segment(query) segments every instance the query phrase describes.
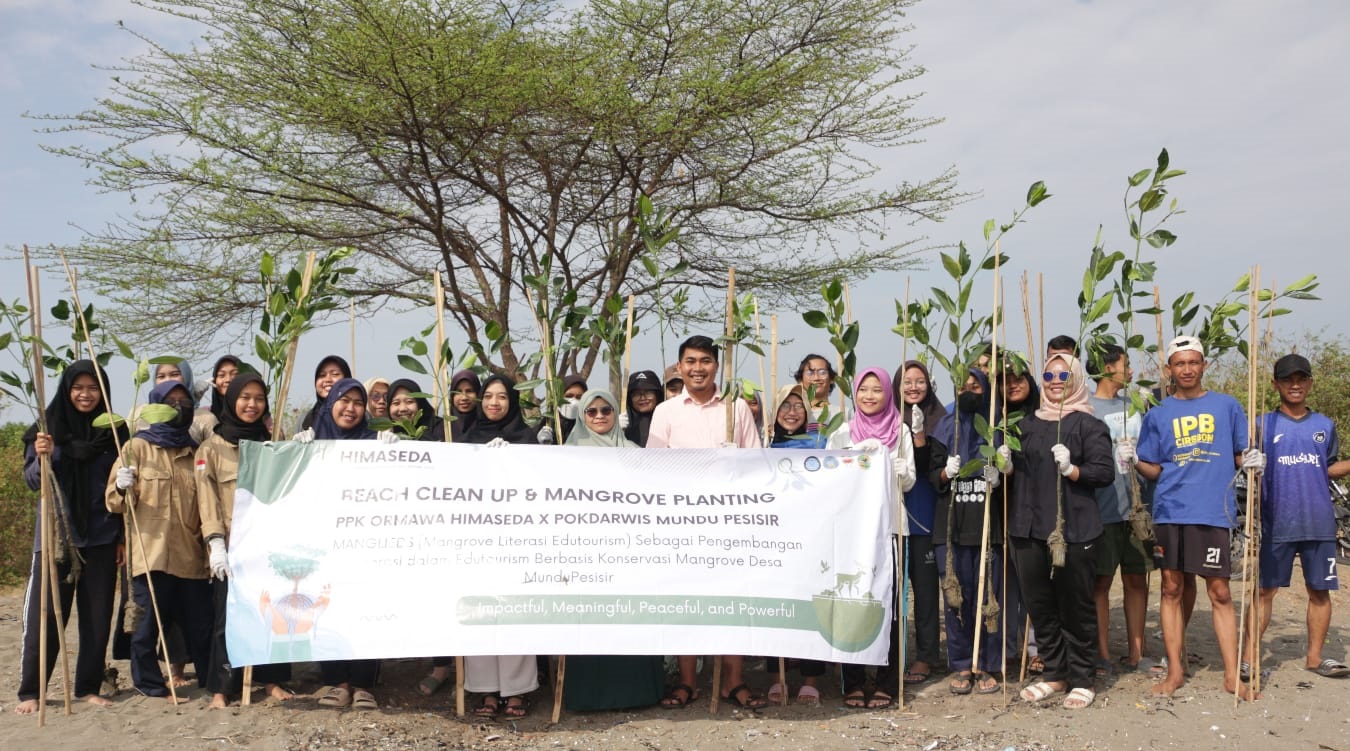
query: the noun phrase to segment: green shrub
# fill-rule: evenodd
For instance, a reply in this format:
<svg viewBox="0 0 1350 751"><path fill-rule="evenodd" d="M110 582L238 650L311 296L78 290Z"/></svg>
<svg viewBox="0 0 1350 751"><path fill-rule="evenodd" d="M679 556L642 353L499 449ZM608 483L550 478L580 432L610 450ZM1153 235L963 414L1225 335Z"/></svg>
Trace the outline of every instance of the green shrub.
<svg viewBox="0 0 1350 751"><path fill-rule="evenodd" d="M18 423L0 425L0 585L11 585L23 582L30 570L35 519L35 508L39 493L29 489L23 479L24 453L22 435L29 425Z"/></svg>

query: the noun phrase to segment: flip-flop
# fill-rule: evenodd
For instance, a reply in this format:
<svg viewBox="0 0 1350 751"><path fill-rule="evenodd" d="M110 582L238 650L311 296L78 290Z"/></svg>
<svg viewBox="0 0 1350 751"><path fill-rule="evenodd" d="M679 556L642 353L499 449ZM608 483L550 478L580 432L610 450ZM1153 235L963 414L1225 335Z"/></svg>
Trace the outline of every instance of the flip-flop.
<svg viewBox="0 0 1350 751"><path fill-rule="evenodd" d="M1343 678L1350 675L1350 667L1333 659L1328 658L1321 661L1318 666L1307 668L1306 669L1321 676L1331 678Z"/></svg>
<svg viewBox="0 0 1350 751"><path fill-rule="evenodd" d="M517 695L506 698L503 704L502 709L503 716L517 719L525 717L528 713L531 707L532 703L528 697L524 695Z"/></svg>
<svg viewBox="0 0 1350 751"><path fill-rule="evenodd" d="M904 674L904 683L907 685L917 685L925 683L932 677L932 671L917 671L912 669Z"/></svg>
<svg viewBox="0 0 1350 751"><path fill-rule="evenodd" d="M1091 705L1095 699L1095 692L1090 689L1080 687L1072 689L1062 702L1063 708L1074 710L1083 709Z"/></svg>
<svg viewBox="0 0 1350 751"><path fill-rule="evenodd" d="M800 705L819 706L820 702L820 695L818 690L814 686L804 685L800 687L796 700L796 703Z"/></svg>
<svg viewBox="0 0 1350 751"><path fill-rule="evenodd" d="M874 691L868 699L866 705L866 709L885 709L891 707L895 701L893 697L881 691Z"/></svg>
<svg viewBox="0 0 1350 751"><path fill-rule="evenodd" d="M867 697L865 693L860 689L846 693L844 700L845 707L852 709L866 709Z"/></svg>
<svg viewBox="0 0 1350 751"><path fill-rule="evenodd" d="M494 717L502 710L502 702L499 696L495 694L486 694L481 697L479 706L473 709L473 714L478 717Z"/></svg>
<svg viewBox="0 0 1350 751"><path fill-rule="evenodd" d="M955 695L968 695L972 692L974 683L972 674L967 672L960 672L948 682L949 691Z"/></svg>
<svg viewBox="0 0 1350 751"><path fill-rule="evenodd" d="M981 671L974 674L975 684L975 693L985 695L999 692L1001 688L1001 681L996 675ZM979 685L987 681L993 681L993 685Z"/></svg>
<svg viewBox="0 0 1350 751"><path fill-rule="evenodd" d="M1022 689L1019 693L1019 697L1024 701L1030 703L1034 703L1042 701L1061 692L1063 689L1057 689L1047 682L1043 681L1039 681Z"/></svg>

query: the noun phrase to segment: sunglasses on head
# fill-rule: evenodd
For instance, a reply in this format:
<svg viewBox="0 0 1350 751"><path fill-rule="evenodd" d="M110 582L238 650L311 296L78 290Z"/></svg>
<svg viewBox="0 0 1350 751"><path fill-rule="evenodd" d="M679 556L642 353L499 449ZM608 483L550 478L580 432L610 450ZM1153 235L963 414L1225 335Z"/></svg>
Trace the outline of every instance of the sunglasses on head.
<svg viewBox="0 0 1350 751"><path fill-rule="evenodd" d="M613 414L614 410L611 406L602 406L600 407L591 407L584 410L585 415L590 418L594 418L598 416L603 416L607 417Z"/></svg>
<svg viewBox="0 0 1350 751"><path fill-rule="evenodd" d="M1063 382L1067 382L1070 377L1070 373L1067 371L1059 371L1057 372L1047 371L1043 373L1043 379L1046 383L1050 383L1056 380Z"/></svg>

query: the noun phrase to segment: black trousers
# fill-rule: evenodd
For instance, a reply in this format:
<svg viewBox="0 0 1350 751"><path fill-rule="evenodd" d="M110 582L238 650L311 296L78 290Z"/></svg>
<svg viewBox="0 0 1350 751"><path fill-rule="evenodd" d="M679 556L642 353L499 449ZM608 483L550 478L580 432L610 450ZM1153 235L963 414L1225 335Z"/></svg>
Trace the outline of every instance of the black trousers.
<svg viewBox="0 0 1350 751"><path fill-rule="evenodd" d="M893 586L893 616L890 623L888 656L886 665L877 666L873 685L876 690L882 691L893 697L898 696L900 671L899 660L899 640L901 632L900 610L898 601L900 594L897 578L896 559L896 548L892 545L889 569ZM845 662L842 666L842 681L845 694L863 689L866 684L866 665Z"/></svg>
<svg viewBox="0 0 1350 751"><path fill-rule="evenodd" d="M66 622L58 624L54 608L48 608L47 659L45 669L39 672L41 604L41 554L35 551L24 603L21 665L18 695L21 701L38 699L41 684L47 681L60 654L57 629L64 629L69 619L73 599L78 613L77 624L79 644L73 687L76 698L98 694L103 681L110 635L116 582L116 543L78 549L84 561L80 577L73 584L66 581L70 571L69 561L57 566L57 580L51 584L59 592L62 614Z"/></svg>
<svg viewBox="0 0 1350 751"><path fill-rule="evenodd" d="M1023 601L1033 624L1039 654L1045 665L1042 681L1067 681L1069 688L1094 688L1094 660L1096 655L1097 621L1094 594L1097 548L1100 538L1089 542L1068 544L1065 567L1057 569L1052 568L1050 551L1045 541L1014 537L1010 541L1013 549Z"/></svg>
<svg viewBox="0 0 1350 751"><path fill-rule="evenodd" d="M213 693L234 697L242 694L243 671L232 667L228 658L226 640L226 616L228 593L228 582L212 579L213 625L209 665L203 685ZM291 668L290 663L257 665L254 670L254 682L265 684L278 684L291 680Z"/></svg>
<svg viewBox="0 0 1350 751"><path fill-rule="evenodd" d="M372 690L378 677L380 660L339 660L337 661L323 661L319 663L324 684L330 686L335 686L345 683L350 685L354 689L358 688Z"/></svg>
<svg viewBox="0 0 1350 751"><path fill-rule="evenodd" d="M155 595L164 629L170 629L175 623L181 628L189 659L194 663L199 686L203 686L208 666L213 619L212 596L209 579L186 579L162 572L152 572ZM169 691L157 660L159 628L154 615L146 574L132 579L133 600L145 611L131 638L131 667L133 686L146 696L169 696Z"/></svg>
<svg viewBox="0 0 1350 751"><path fill-rule="evenodd" d="M925 662L935 670L939 664L940 620L938 568L931 535L911 535L905 538L908 567L908 577L914 602L913 613L915 628L915 652L912 661Z"/></svg>

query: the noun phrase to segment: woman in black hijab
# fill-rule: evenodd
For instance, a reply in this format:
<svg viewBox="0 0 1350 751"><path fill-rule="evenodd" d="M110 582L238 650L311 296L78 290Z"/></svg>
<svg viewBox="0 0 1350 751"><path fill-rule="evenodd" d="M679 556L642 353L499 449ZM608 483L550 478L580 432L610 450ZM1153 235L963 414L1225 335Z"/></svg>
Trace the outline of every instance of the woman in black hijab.
<svg viewBox="0 0 1350 751"><path fill-rule="evenodd" d="M493 375L484 381L482 395L475 414L474 422L466 432L464 442L479 444L488 444L498 441L495 445L506 444L537 444L536 433L523 419L515 382L505 375Z"/></svg>
<svg viewBox="0 0 1350 751"><path fill-rule="evenodd" d="M315 370L315 388L316 402L314 406L302 421L301 429L315 428L317 419L324 408L324 402L331 389L340 379L352 379L352 371L345 359L336 355L329 355L320 361ZM364 398L365 391L363 387L362 392Z"/></svg>
<svg viewBox="0 0 1350 751"><path fill-rule="evenodd" d="M657 405L663 401L663 389L659 378L654 371L644 370L631 374L629 378L624 430L625 437L640 447L645 447L650 428L651 420Z"/></svg>
<svg viewBox="0 0 1350 751"><path fill-rule="evenodd" d="M25 481L34 491L40 488L41 476L39 454L49 455L55 481L57 529L52 530L52 540L61 548L53 551L58 569L54 583L60 595L62 615L68 620L74 598L78 612L79 649L73 688L75 697L100 706L112 703L100 695L113 611L116 574L124 553L121 515L109 513L104 504L104 484L118 457L113 430L93 427L93 419L109 410L103 396L107 391L107 376L90 360L79 360L67 367L45 413L47 433L40 433L36 424L25 433ZM38 710L39 687L51 673L59 653L57 630L67 624L57 624L54 612L48 611L47 664L39 670L41 523L40 517L35 532L33 564L25 598L18 714L31 714ZM126 441L126 428L119 428L120 440ZM77 555L81 566L71 571Z"/></svg>
<svg viewBox="0 0 1350 751"><path fill-rule="evenodd" d="M453 442L462 442L466 432L476 417L476 411L482 392L482 384L477 374L471 370L466 369L457 372L453 375L451 385L451 413L453 417L450 428Z"/></svg>
<svg viewBox="0 0 1350 751"><path fill-rule="evenodd" d="M388 417L395 422L393 431L402 437L409 436L398 423L409 420L415 420L416 425L422 429L417 440L426 441L445 441L444 420L437 415L429 400L425 397L414 397L410 395L423 392L417 383L410 379L399 379L390 384L388 392Z"/></svg>
<svg viewBox="0 0 1350 751"><path fill-rule="evenodd" d="M236 356L228 354L219 358L213 366L210 411L219 420L226 407L226 391L235 377L245 372L245 367L242 361Z"/></svg>

